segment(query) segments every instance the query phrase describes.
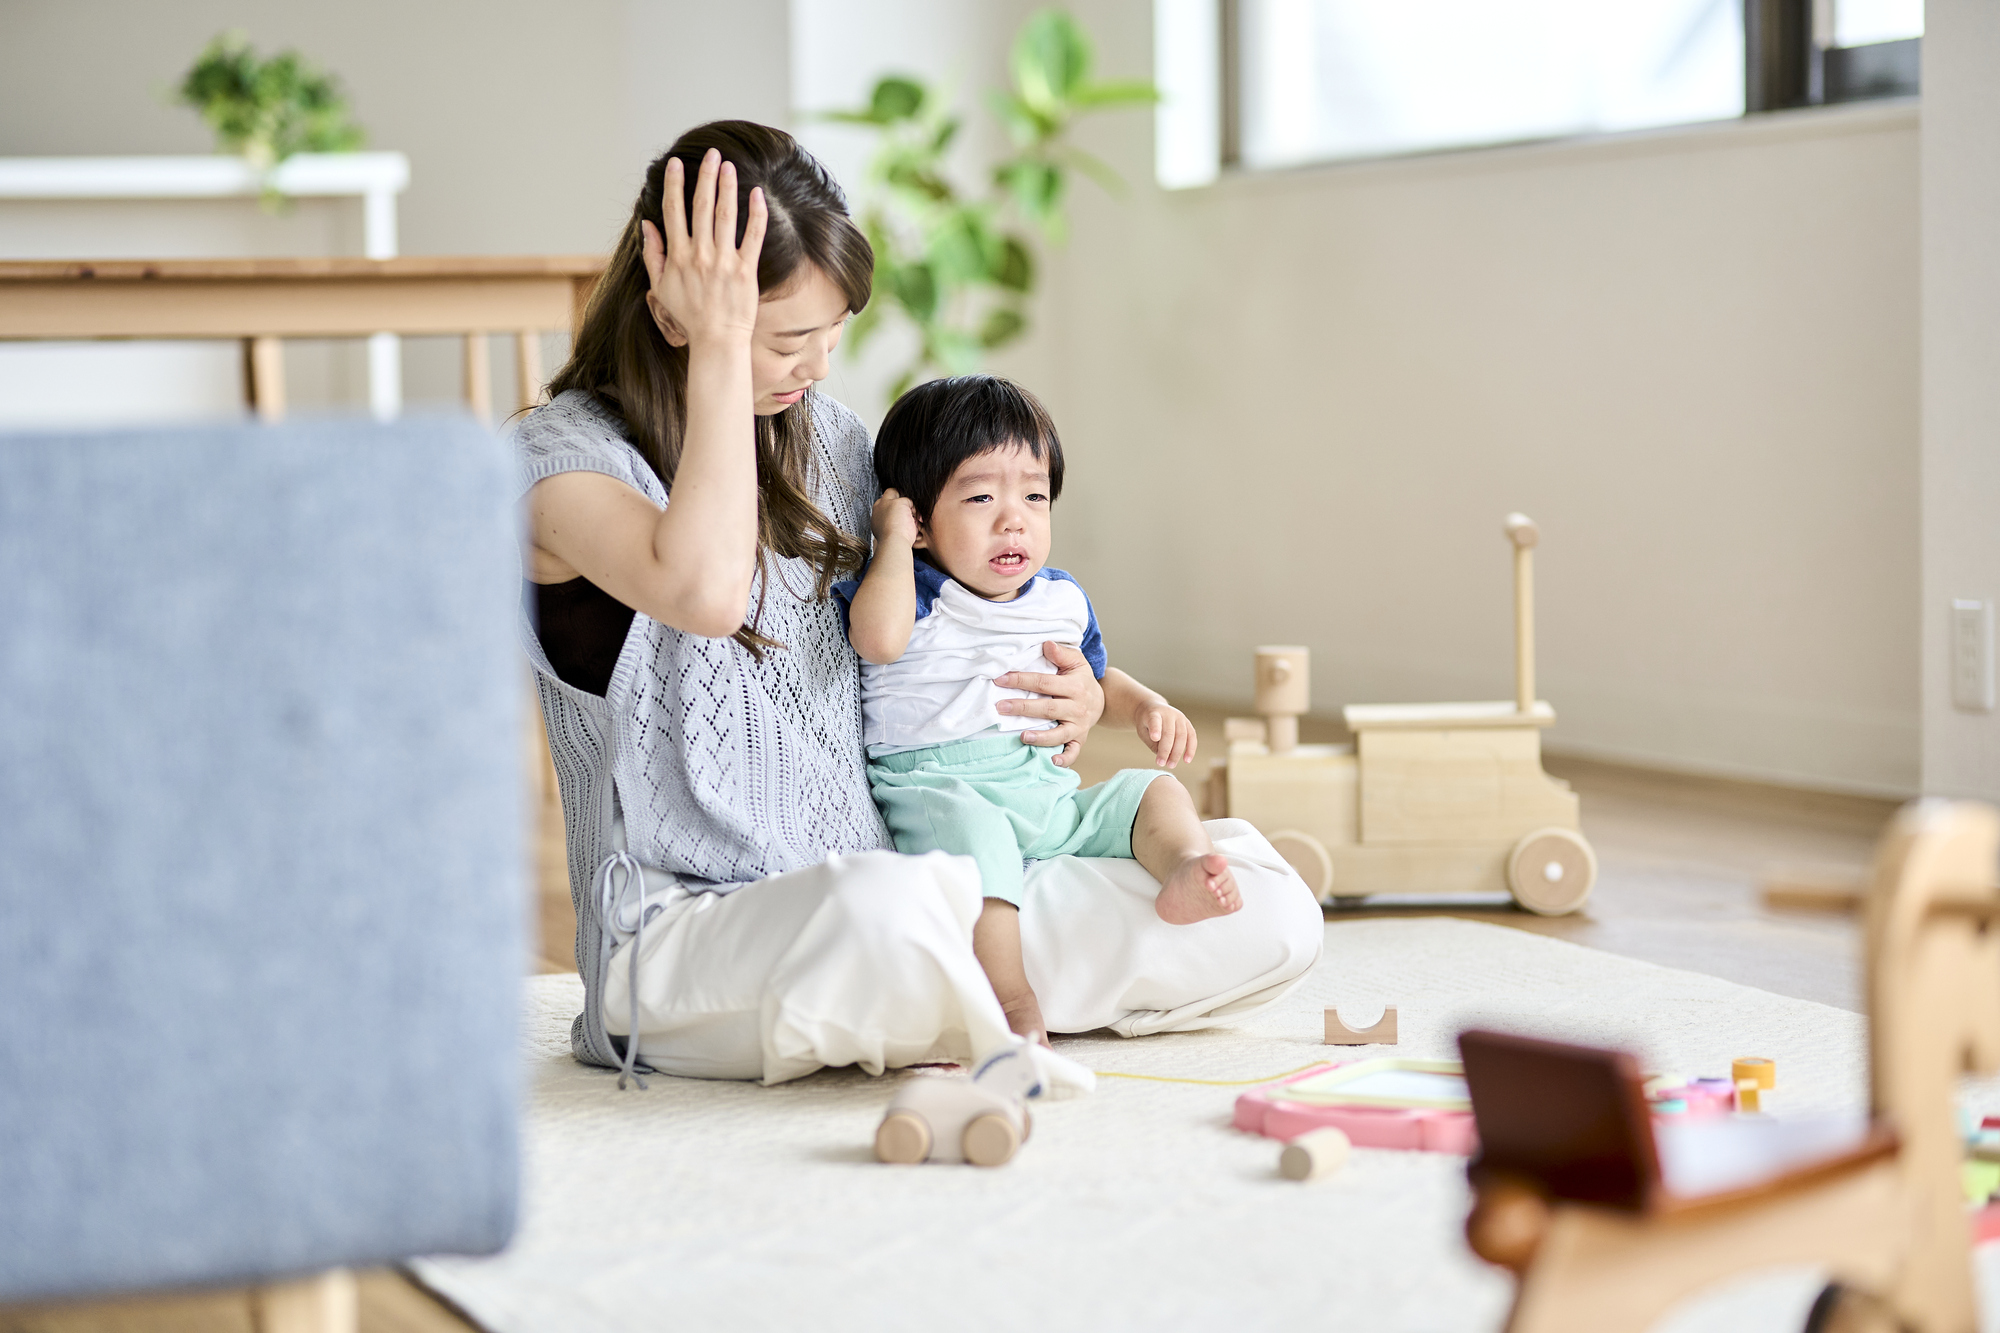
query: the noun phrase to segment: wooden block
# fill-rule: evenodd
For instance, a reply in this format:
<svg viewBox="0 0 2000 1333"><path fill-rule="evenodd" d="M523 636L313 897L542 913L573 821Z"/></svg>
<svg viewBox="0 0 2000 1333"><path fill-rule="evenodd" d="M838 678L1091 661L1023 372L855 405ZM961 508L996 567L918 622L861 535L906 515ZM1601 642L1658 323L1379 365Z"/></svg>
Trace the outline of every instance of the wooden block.
<svg viewBox="0 0 2000 1333"><path fill-rule="evenodd" d="M1312 1181L1337 1171L1347 1162L1352 1145L1347 1135L1338 1128L1328 1127L1303 1134L1286 1144L1280 1155L1279 1171L1284 1178L1296 1181Z"/></svg>
<svg viewBox="0 0 2000 1333"><path fill-rule="evenodd" d="M1265 717L1284 715L1295 716L1308 712L1310 705L1310 651L1302 646L1261 646L1256 650L1255 665L1256 694L1255 711Z"/></svg>
<svg viewBox="0 0 2000 1333"><path fill-rule="evenodd" d="M1336 1007L1324 1010L1325 1044L1348 1045L1380 1044L1395 1045L1398 1040L1396 1007L1386 1007L1380 1021L1367 1029L1357 1030L1349 1028L1340 1018Z"/></svg>
<svg viewBox="0 0 2000 1333"><path fill-rule="evenodd" d="M1361 841L1368 843L1430 843L1510 842L1543 827L1577 828L1580 819L1577 795L1551 780L1541 769L1539 733L1529 728L1474 730L1373 730L1359 733L1361 784L1359 806Z"/></svg>
<svg viewBox="0 0 2000 1333"><path fill-rule="evenodd" d="M1378 730L1485 729L1540 729L1554 725L1556 716L1550 704L1539 700L1529 712L1522 713L1512 701L1419 704L1350 705L1343 709L1345 724L1355 733Z"/></svg>
<svg viewBox="0 0 2000 1333"><path fill-rule="evenodd" d="M1293 830L1312 835L1328 848L1355 842L1358 836L1356 759L1347 746L1303 745L1285 754L1273 755L1245 746L1232 747L1227 770L1227 807L1232 817L1247 819L1267 835L1280 830Z"/></svg>
<svg viewBox="0 0 2000 1333"><path fill-rule="evenodd" d="M1760 1057L1743 1057L1732 1061L1732 1079L1739 1084L1746 1079L1752 1080L1758 1089L1767 1090L1775 1088L1775 1065L1771 1059Z"/></svg>
<svg viewBox="0 0 2000 1333"><path fill-rule="evenodd" d="M1260 746L1265 744L1267 734L1265 721L1261 718L1242 718L1233 717L1225 719L1224 730L1226 744L1233 746L1236 742L1249 742Z"/></svg>

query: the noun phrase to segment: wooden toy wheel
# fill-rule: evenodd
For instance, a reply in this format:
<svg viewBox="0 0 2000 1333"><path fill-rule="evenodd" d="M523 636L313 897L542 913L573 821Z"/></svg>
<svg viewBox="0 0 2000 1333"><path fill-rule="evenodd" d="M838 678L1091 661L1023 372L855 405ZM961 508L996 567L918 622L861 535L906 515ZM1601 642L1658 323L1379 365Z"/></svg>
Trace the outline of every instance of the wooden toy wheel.
<svg viewBox="0 0 2000 1333"><path fill-rule="evenodd" d="M1562 915L1580 908L1592 889L1598 872L1594 852L1581 834L1569 829L1551 827L1531 833L1520 839L1507 861L1507 881L1513 897L1523 908L1542 915Z"/></svg>
<svg viewBox="0 0 2000 1333"><path fill-rule="evenodd" d="M1280 830L1269 835L1268 840L1281 857L1297 871L1317 900L1324 901L1332 889L1334 874L1332 858L1322 842L1310 834L1296 830Z"/></svg>
<svg viewBox="0 0 2000 1333"><path fill-rule="evenodd" d="M965 1160L977 1166L992 1167L1004 1164L1014 1155L1021 1143L1021 1136L1010 1118L998 1112L988 1112L973 1119L965 1128L962 1139L962 1150Z"/></svg>
<svg viewBox="0 0 2000 1333"><path fill-rule="evenodd" d="M921 1116L909 1111L895 1111L885 1117L878 1128L874 1148L879 1161L892 1164L917 1164L927 1159L932 1147L932 1135L929 1125Z"/></svg>

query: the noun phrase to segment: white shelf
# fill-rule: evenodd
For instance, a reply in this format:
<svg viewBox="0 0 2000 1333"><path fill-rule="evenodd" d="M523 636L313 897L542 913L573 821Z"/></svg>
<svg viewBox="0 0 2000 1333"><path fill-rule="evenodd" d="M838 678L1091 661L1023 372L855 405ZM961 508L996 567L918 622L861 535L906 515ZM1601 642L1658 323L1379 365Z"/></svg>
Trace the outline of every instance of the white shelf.
<svg viewBox="0 0 2000 1333"><path fill-rule="evenodd" d="M247 160L237 156L64 157L0 157L0 200L179 199L253 197L263 194L268 182ZM398 252L397 196L407 187L411 173L406 155L394 151L325 154L301 153L285 159L269 176L268 187L289 197L359 197L363 206L363 251L367 259L395 258ZM386 332L369 338L370 409L380 418L394 417L401 408L400 340Z"/></svg>

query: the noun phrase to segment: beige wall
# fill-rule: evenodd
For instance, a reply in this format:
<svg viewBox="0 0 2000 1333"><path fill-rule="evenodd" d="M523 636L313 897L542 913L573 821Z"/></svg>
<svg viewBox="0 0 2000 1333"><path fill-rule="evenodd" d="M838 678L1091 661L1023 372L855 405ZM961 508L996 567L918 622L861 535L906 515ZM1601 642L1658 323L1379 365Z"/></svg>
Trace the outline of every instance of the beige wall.
<svg viewBox="0 0 2000 1333"><path fill-rule="evenodd" d="M1922 672L1925 792L2000 800L2000 715L1959 710L1952 699L1947 611L1955 597L2000 604L2000 154L2000 89L1992 74L2000 59L2000 10L1979 0L1932 0L1927 9L1925 119L1923 131L1924 353Z"/></svg>
<svg viewBox="0 0 2000 1333"><path fill-rule="evenodd" d="M1346 702L1508 697L1511 671L1507 558L1498 523L1513 508L1540 521L1541 686L1561 718L1550 745L1642 762L1859 790L1910 791L1917 785L1917 127L1911 107L1809 112L1707 129L1228 179L1214 188L1170 194L1149 187L1150 124L1127 119L1090 135L1137 187L1124 205L1079 192L1075 240L1053 274L1060 316L1041 347L1046 387L1071 450L1073 479L1059 511L1059 556L1093 591L1114 657L1158 685L1192 695L1247 698L1253 645L1297 640L1314 648L1316 707L1330 713ZM1134 0L1079 4L1117 73L1145 72L1150 7Z"/></svg>

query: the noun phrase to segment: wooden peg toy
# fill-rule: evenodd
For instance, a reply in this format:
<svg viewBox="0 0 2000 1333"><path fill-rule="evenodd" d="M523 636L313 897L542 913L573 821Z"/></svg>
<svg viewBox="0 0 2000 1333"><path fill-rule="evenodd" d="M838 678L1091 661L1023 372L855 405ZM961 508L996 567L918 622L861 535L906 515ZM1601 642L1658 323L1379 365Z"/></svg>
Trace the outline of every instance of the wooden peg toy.
<svg viewBox="0 0 2000 1333"><path fill-rule="evenodd" d="M1323 1044L1352 1045L1378 1044L1394 1045L1398 1042L1397 1011L1395 1007L1386 1007L1380 1020L1369 1028L1357 1030L1349 1027L1340 1018L1337 1008L1328 1008L1324 1011L1325 1039Z"/></svg>
<svg viewBox="0 0 2000 1333"><path fill-rule="evenodd" d="M877 1160L893 1164L913 1164L926 1161L946 1163L964 1162L983 1167L999 1166L1012 1159L1033 1128L1027 1109L1018 1101L966 1079L918 1075L904 1081L875 1133L874 1149Z"/></svg>
<svg viewBox="0 0 2000 1333"><path fill-rule="evenodd" d="M1284 1178L1301 1182L1315 1180L1338 1171L1347 1162L1351 1147L1350 1137L1338 1128L1328 1127L1301 1134L1285 1145L1279 1157L1279 1172Z"/></svg>
<svg viewBox="0 0 2000 1333"><path fill-rule="evenodd" d="M1264 721L1266 743L1271 754L1284 754L1297 749L1297 721L1310 707L1310 651L1302 646L1266 646L1256 649L1256 711Z"/></svg>

